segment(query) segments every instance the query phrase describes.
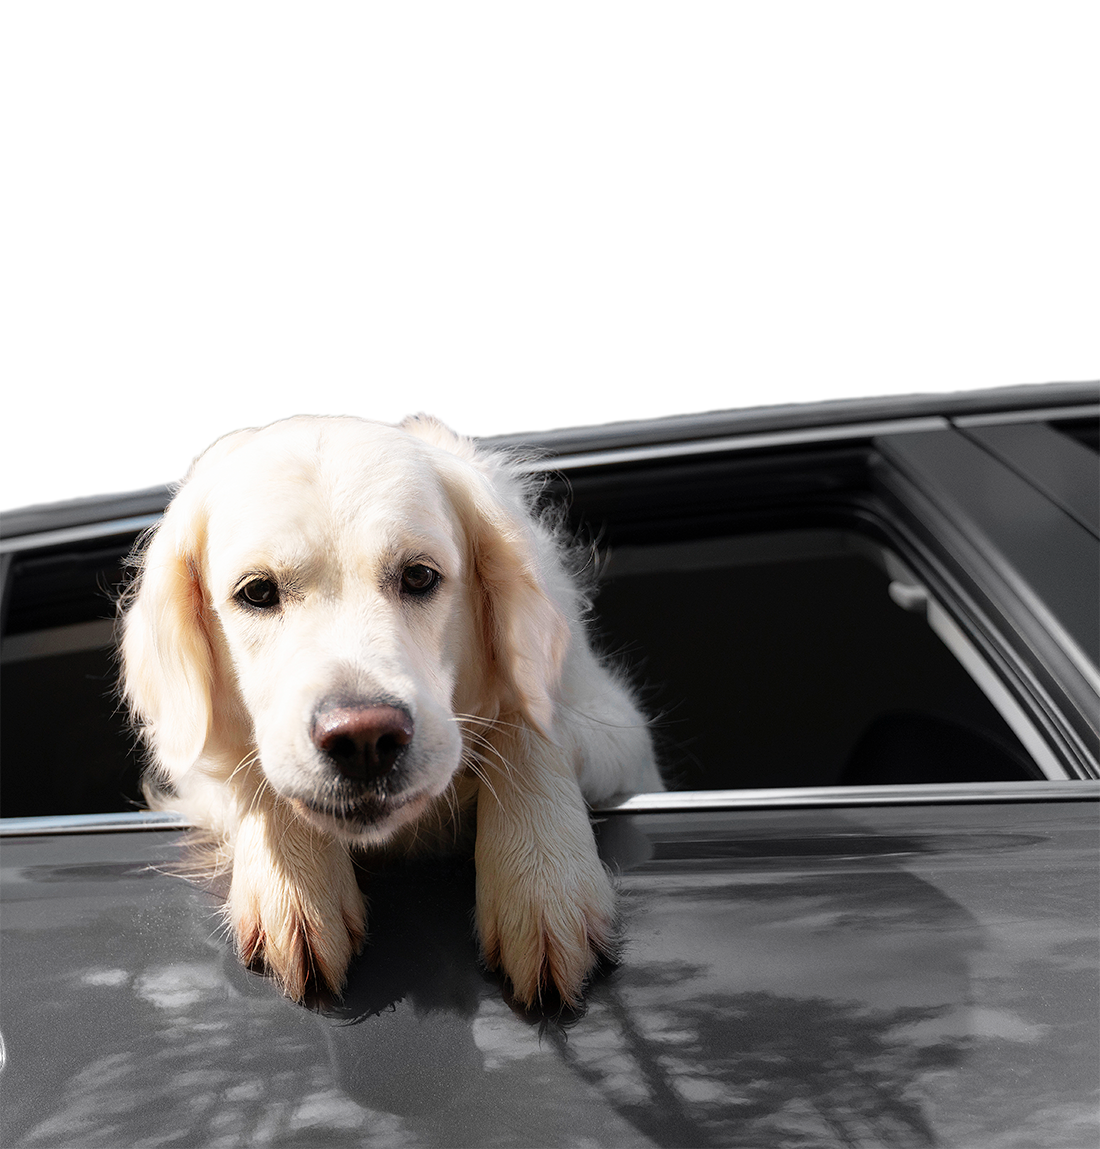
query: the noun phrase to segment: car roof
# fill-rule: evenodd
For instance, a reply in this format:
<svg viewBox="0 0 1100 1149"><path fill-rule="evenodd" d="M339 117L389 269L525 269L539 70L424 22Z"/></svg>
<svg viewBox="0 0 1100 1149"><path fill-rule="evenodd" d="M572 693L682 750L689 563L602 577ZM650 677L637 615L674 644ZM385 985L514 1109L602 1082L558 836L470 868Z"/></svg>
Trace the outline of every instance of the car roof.
<svg viewBox="0 0 1100 1149"><path fill-rule="evenodd" d="M485 445L505 449L530 448L551 458L634 447L722 438L726 436L815 429L909 418L942 417L953 418L1037 411L1063 407L1070 416L1074 408L1100 401L1100 383L1092 381L1017 386L948 393L932 393L753 407L488 437L481 440ZM0 513L0 537L9 538L65 529L98 522L134 520L161 513L174 489L165 484L136 491L99 495L19 508Z"/></svg>

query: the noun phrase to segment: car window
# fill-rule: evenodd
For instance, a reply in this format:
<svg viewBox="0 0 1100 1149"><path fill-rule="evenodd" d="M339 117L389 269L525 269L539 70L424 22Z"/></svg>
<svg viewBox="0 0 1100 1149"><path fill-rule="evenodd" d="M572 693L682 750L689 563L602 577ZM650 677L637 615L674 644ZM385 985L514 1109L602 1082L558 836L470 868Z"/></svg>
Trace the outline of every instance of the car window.
<svg viewBox="0 0 1100 1149"><path fill-rule="evenodd" d="M993 703L930 627L922 602L912 600L896 558L875 541L850 530L812 528L613 548L604 555L592 622L600 649L636 683L653 723L668 786L683 790L1015 780L1044 776ZM1 672L5 719L0 734L4 769L0 805L5 816L112 812L140 804L140 756L115 694L112 599L124 579L123 540L16 558Z"/></svg>
<svg viewBox="0 0 1100 1149"><path fill-rule="evenodd" d="M1018 780L1043 776L1003 716L927 622L923 593L902 577L899 560L871 540L852 531L809 530L630 548L612 553L597 601L599 627L606 649L630 668L654 716L671 783L678 788L701 789Z"/></svg>
<svg viewBox="0 0 1100 1149"><path fill-rule="evenodd" d="M131 533L64 546L28 549L11 554L5 598L5 625L0 667L4 720L0 727L0 756L6 766L0 774L0 811L5 817L116 812L133 809L141 802L139 755L116 696L113 642L113 600L125 577L125 558L135 537Z"/></svg>

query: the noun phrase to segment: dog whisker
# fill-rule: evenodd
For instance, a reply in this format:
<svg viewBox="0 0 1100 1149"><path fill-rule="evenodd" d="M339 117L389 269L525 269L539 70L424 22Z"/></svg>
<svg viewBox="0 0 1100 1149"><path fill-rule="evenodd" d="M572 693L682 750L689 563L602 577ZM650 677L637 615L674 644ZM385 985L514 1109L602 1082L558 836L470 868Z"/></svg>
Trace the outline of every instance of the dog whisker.
<svg viewBox="0 0 1100 1149"><path fill-rule="evenodd" d="M485 785L496 801L500 803L500 795L483 767L483 760L477 754L470 754L463 759L464 763L478 779L481 784Z"/></svg>
<svg viewBox="0 0 1100 1149"><path fill-rule="evenodd" d="M242 757L231 773L227 782L231 782L236 778L237 774L249 768L254 764L259 761L259 749L255 748Z"/></svg>
<svg viewBox="0 0 1100 1149"><path fill-rule="evenodd" d="M530 728L525 724L518 722L510 722L498 717L492 718L471 714L456 713L452 716L462 724L468 724L463 727L469 730L469 724L500 730L512 730L527 733Z"/></svg>
<svg viewBox="0 0 1100 1149"><path fill-rule="evenodd" d="M465 727L464 736L467 741L469 752L477 756L479 760L484 761L488 757L495 758L495 766L506 775L511 777L513 770L512 764L489 737L479 731Z"/></svg>
<svg viewBox="0 0 1100 1149"><path fill-rule="evenodd" d="M489 741L475 739L467 748L467 753L479 762L487 765L492 764L498 772L502 773L506 777L510 777L512 773L512 768L511 764L498 748Z"/></svg>

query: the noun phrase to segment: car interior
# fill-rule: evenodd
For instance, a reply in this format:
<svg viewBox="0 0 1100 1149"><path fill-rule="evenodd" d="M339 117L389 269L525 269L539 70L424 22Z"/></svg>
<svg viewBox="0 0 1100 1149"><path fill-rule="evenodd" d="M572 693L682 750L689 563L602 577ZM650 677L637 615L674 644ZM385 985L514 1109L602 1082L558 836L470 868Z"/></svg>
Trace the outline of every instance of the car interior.
<svg viewBox="0 0 1100 1149"><path fill-rule="evenodd" d="M1003 716L928 623L924 594L893 556L862 535L848 531L810 529L651 547L628 547L612 553L597 598L597 627L606 649L628 669L652 716L669 784L674 789L723 789L1012 780L1043 777Z"/></svg>

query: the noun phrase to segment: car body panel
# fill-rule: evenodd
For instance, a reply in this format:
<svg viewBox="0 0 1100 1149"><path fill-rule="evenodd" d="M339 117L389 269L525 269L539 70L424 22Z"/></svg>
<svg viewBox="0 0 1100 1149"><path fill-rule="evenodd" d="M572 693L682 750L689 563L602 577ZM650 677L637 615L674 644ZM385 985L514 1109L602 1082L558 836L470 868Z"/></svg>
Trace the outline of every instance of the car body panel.
<svg viewBox="0 0 1100 1149"><path fill-rule="evenodd" d="M470 926L473 870L463 861L400 865L367 880L373 938L353 967L344 1004L315 1013L284 1000L268 980L239 968L222 937L213 897L163 869L180 855L181 834L163 831L10 837L4 842L4 1145L632 1145L1081 1147L1096 1133L1098 933L1095 867L1098 820L1094 801L1050 801L606 814L598 824L601 852L619 876L623 917L622 962L593 985L585 1013L567 1022L514 1013L496 978L479 971Z"/></svg>
<svg viewBox="0 0 1100 1149"><path fill-rule="evenodd" d="M1080 443L1069 440L1048 423L1002 424L966 427L964 433L1011 467L1041 490L1047 497L1073 517L1095 537L1100 537L1100 488L1096 481L1096 454Z"/></svg>

